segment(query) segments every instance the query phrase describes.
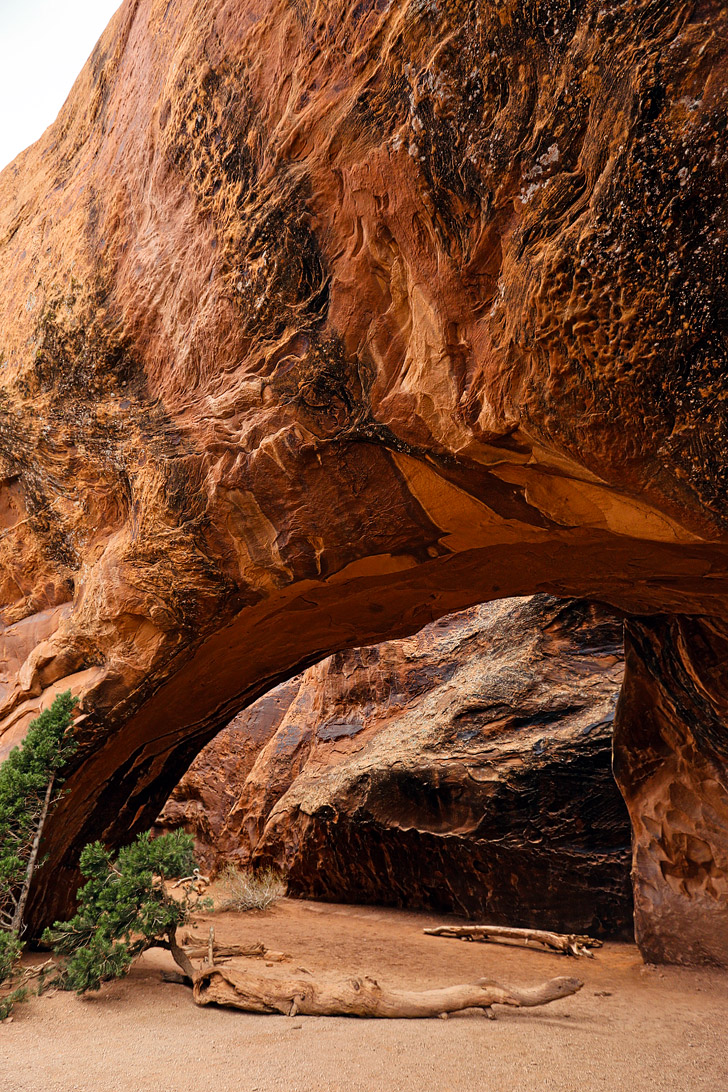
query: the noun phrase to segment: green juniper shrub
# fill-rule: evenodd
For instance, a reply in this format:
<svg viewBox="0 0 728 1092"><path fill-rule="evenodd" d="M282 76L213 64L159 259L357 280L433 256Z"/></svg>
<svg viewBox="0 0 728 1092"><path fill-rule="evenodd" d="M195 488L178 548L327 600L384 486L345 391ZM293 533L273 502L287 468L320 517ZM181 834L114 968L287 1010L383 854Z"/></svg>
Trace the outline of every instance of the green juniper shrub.
<svg viewBox="0 0 728 1092"><path fill-rule="evenodd" d="M68 732L77 700L68 691L57 696L49 709L43 711L31 724L21 745L13 750L0 768L0 929L22 933L22 917L33 872L38 863L37 854L43 827L52 806L60 794L62 783L61 770L76 748L76 743Z"/></svg>
<svg viewBox="0 0 728 1092"><path fill-rule="evenodd" d="M69 732L77 699L71 698L70 690L57 696L50 707L42 712L31 724L21 745L13 749L0 768L0 1019L6 1018L14 1003L28 995L24 988L12 988L23 946L20 940L24 927L23 916L33 874L39 863L39 847L46 820L61 793L63 781L62 770L77 746Z"/></svg>
<svg viewBox="0 0 728 1092"><path fill-rule="evenodd" d="M81 872L87 882L78 892L78 911L67 923L58 922L42 936L61 960L60 984L79 993L99 989L102 982L123 976L137 957L150 948L159 947L169 950L184 972L191 977L193 972L192 964L177 942L176 931L194 911L211 907L211 899L200 899L194 887L193 837L179 830L154 839L146 832L115 855L98 842L85 846L80 859ZM189 875L189 882L181 887L179 899L168 893L166 880Z"/></svg>
<svg viewBox="0 0 728 1092"><path fill-rule="evenodd" d="M14 1004L27 999L27 991L24 987L13 988L23 947L16 934L5 931L1 931L0 936L0 1020L5 1020L12 1010Z"/></svg>
<svg viewBox="0 0 728 1092"><path fill-rule="evenodd" d="M22 943L14 934L6 932L0 932L0 982L7 982L12 976L23 949Z"/></svg>

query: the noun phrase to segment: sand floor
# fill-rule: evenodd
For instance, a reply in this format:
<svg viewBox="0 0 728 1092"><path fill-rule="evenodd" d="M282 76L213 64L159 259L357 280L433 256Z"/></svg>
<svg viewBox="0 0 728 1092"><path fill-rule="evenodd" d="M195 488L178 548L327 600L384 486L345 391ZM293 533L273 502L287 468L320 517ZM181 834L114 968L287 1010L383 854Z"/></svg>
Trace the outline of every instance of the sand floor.
<svg viewBox="0 0 728 1092"><path fill-rule="evenodd" d="M409 987L441 985L487 977L524 986L561 974L576 974L586 982L581 993L535 1010L498 1009L495 1023L472 1011L441 1020L389 1021L257 1015L194 1005L186 987L162 983L159 970L174 967L166 952L148 952L127 977L83 998L57 991L17 1007L12 1023L0 1024L0 1092L381 1092L542 1092L595 1092L599 1090L728 1092L728 974L718 971L644 967L634 945L608 944L591 960L574 960L539 952L425 937L421 928L448 920L428 914L284 900L266 913L199 915L195 931L205 933L212 920L220 942L258 941L293 954L293 967L340 969L371 974L381 981Z"/></svg>

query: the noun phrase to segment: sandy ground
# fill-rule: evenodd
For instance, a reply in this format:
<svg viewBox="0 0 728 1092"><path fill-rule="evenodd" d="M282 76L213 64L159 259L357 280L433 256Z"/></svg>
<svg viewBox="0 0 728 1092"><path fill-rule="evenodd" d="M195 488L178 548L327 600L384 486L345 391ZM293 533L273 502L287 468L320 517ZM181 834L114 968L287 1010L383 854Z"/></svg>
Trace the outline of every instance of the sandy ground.
<svg viewBox="0 0 728 1092"><path fill-rule="evenodd" d="M402 986L431 986L488 977L525 986L559 974L578 974L586 984L579 994L536 1010L497 1010L497 1022L471 1011L442 1020L388 1021L255 1015L194 1005L186 987L162 983L159 970L174 966L165 952L148 952L126 978L82 999L59 991L17 1007L13 1021L0 1026L0 1092L386 1092L513 1092L625 1090L728 1091L728 974L719 971L644 967L634 945L609 944L590 962L532 951L425 937L422 928L448 919L379 908L349 907L284 900L266 913L199 915L195 931L206 933L211 920L221 943L261 940L270 948L291 952L294 967L347 969Z"/></svg>

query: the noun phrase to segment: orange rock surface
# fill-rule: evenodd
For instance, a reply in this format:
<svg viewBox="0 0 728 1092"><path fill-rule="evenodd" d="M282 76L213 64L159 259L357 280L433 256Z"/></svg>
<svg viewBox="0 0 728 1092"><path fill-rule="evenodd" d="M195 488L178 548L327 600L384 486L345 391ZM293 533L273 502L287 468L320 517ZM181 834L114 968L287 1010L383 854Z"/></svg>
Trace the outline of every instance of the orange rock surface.
<svg viewBox="0 0 728 1092"><path fill-rule="evenodd" d="M233 862L242 866L272 866L286 874L291 894L338 901L436 909L490 922L610 936L631 936L632 902L629 880L630 821L611 772L612 723L623 672L621 619L597 604L535 596L481 605L434 622L410 638L335 654L255 702L203 749L166 804L159 825L191 831L205 870Z"/></svg>
<svg viewBox="0 0 728 1092"><path fill-rule="evenodd" d="M70 687L83 698L77 765L47 841L49 864L34 890L34 921L67 909L79 847L94 836L117 840L148 824L192 757L245 703L334 650L410 633L437 616L482 600L537 591L601 598L632 612L722 617L728 594L725 475L728 14L717 0L669 5L652 0L600 5L582 0L368 0L349 8L319 0L125 0L84 69L53 127L0 175L0 619L3 628L0 729L6 750L55 691ZM727 837L721 825L705 843L717 856ZM717 920L728 947L728 911L719 898ZM649 909L659 932L660 900Z"/></svg>

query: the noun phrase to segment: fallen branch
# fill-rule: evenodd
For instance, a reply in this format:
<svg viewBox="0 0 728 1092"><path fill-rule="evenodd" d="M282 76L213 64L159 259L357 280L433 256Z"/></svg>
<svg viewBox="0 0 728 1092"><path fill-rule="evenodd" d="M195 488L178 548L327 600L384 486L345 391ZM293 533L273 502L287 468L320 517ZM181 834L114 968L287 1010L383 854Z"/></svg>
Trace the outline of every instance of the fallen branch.
<svg viewBox="0 0 728 1092"><path fill-rule="evenodd" d="M4 982L0 987L0 1000L12 993L26 989L30 983L39 978L43 978L50 969L55 966L55 962L52 958L41 964L20 969L17 974L13 976L12 981Z"/></svg>
<svg viewBox="0 0 728 1092"><path fill-rule="evenodd" d="M269 962L283 962L291 957L286 953L268 949L260 942L250 945L225 945L214 942L214 959L225 958L253 958L262 959ZM184 937L182 946L188 957L192 959L204 959L208 957L209 951L209 941L195 934L189 933Z"/></svg>
<svg viewBox="0 0 728 1092"><path fill-rule="evenodd" d="M558 977L532 988L518 989L482 979L477 982L421 991L387 989L370 977L356 978L330 974L297 978L265 976L240 969L206 968L196 976L193 989L194 1000L199 1005L215 1004L251 1012L325 1016L341 1015L376 1018L420 1018L435 1017L472 1008L482 1009L492 1019L492 1005L527 1007L543 1005L576 993L584 984L575 978Z"/></svg>
<svg viewBox="0 0 728 1092"><path fill-rule="evenodd" d="M192 874L178 879L175 883L171 885L171 889L176 889L189 884L194 891L199 895L210 885L210 878L201 874L200 869L195 868Z"/></svg>
<svg viewBox="0 0 728 1092"><path fill-rule="evenodd" d="M52 968L56 966L54 959L51 958L40 964L24 968L16 986L21 988L26 986L32 981L37 978L42 977Z"/></svg>
<svg viewBox="0 0 728 1092"><path fill-rule="evenodd" d="M54 960L50 959L41 964L23 968L15 968L11 971L10 978L3 981L0 985L0 1022L11 1022L13 1018L10 1014L15 1003L27 1000L28 994L28 988L36 979L40 979L41 984L37 992L42 992L44 978L46 974L54 964Z"/></svg>
<svg viewBox="0 0 728 1092"><path fill-rule="evenodd" d="M538 945L540 949L577 957L582 956L593 958L593 952L588 949L602 947L602 941L585 935L567 934L560 934L548 931L485 925L471 925L469 926L444 926L424 929L424 933L428 935L472 941L489 942L502 942L529 947Z"/></svg>

